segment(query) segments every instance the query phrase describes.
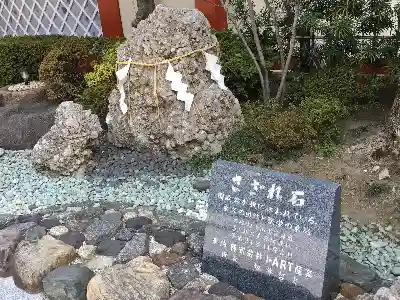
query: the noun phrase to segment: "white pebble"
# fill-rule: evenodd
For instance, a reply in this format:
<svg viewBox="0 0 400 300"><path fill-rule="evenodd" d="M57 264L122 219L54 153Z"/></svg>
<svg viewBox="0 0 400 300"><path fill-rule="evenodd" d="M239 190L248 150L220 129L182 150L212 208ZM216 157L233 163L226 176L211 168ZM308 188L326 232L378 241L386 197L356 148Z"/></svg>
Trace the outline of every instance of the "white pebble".
<svg viewBox="0 0 400 300"><path fill-rule="evenodd" d="M123 220L124 222L130 219L137 217L137 213L135 212L126 212L123 216Z"/></svg>
<svg viewBox="0 0 400 300"><path fill-rule="evenodd" d="M69 232L68 228L64 226L54 226L56 227L52 227L49 231L49 234L55 237L58 237L65 234Z"/></svg>
<svg viewBox="0 0 400 300"><path fill-rule="evenodd" d="M152 257L157 254L161 253L166 250L167 250L167 248L166 246L155 241L153 237L151 237L149 244L149 253L150 257Z"/></svg>
<svg viewBox="0 0 400 300"><path fill-rule="evenodd" d="M97 247L93 245L89 245L83 244L78 250L78 255L83 259L87 260L93 258L95 254L96 248Z"/></svg>
<svg viewBox="0 0 400 300"><path fill-rule="evenodd" d="M103 256L96 256L88 262L86 266L94 272L100 271L101 270L112 266L114 261L113 257Z"/></svg>

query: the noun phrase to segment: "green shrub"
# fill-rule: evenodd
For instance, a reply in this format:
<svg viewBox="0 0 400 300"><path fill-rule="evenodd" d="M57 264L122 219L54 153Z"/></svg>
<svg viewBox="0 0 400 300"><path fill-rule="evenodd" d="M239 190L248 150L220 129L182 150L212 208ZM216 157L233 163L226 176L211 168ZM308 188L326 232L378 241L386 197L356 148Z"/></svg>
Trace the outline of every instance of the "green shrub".
<svg viewBox="0 0 400 300"><path fill-rule="evenodd" d="M22 36L20 37L6 37L0 38L0 85L3 86L18 83L22 81L20 73L23 68L26 68L30 75L30 80L38 80L38 75L39 67L43 59L52 48L65 39L65 37L57 36L36 36L32 37L28 36Z"/></svg>
<svg viewBox="0 0 400 300"><path fill-rule="evenodd" d="M117 57L116 50L119 44L118 41L110 45L100 63L94 65L94 71L84 75L85 79L87 85L79 101L86 107L91 109L95 113L104 121L107 113L108 99L112 89L116 87L116 80L115 69Z"/></svg>
<svg viewBox="0 0 400 300"><path fill-rule="evenodd" d="M349 111L344 103L339 98L320 96L314 97L308 97L302 101L299 107L300 111L308 119L318 136L323 139L330 138L336 142L339 137L340 129L339 122L349 115Z"/></svg>
<svg viewBox="0 0 400 300"><path fill-rule="evenodd" d="M327 69L321 70L304 77L303 94L306 97L313 97L317 96L328 97L334 96L339 98L343 102L351 105L376 101L379 97L378 93L389 85L395 83L396 81L394 74L388 74L384 76L379 76L371 74L360 75L357 69L350 66L342 66L331 69Z"/></svg>
<svg viewBox="0 0 400 300"><path fill-rule="evenodd" d="M306 116L300 113L295 107L292 107L287 110L270 115L266 115L256 118L251 126L259 132L263 139L264 145L264 149L269 149L278 152L284 152L301 149L312 142L317 136L309 121Z"/></svg>
<svg viewBox="0 0 400 300"><path fill-rule="evenodd" d="M298 108L304 116L308 119L316 133L317 137L316 151L326 156L330 155L335 152L340 140L341 134L343 127L341 121L349 115L349 110L342 100L333 97L319 96L314 97L308 97L302 101Z"/></svg>
<svg viewBox="0 0 400 300"><path fill-rule="evenodd" d="M305 97L329 97L333 95L339 97L344 102L351 102L356 95L357 91L355 90L356 86L356 72L352 68L346 67L336 67L338 68L331 69L321 70L306 77L304 81L304 91Z"/></svg>
<svg viewBox="0 0 400 300"><path fill-rule="evenodd" d="M250 100L258 97L260 93L260 80L256 68L252 59L243 45L243 43L238 36L231 30L225 30L227 31L215 32L219 42L221 51L220 56L222 71L225 77L225 82L227 86L239 100Z"/></svg>
<svg viewBox="0 0 400 300"><path fill-rule="evenodd" d="M39 73L39 79L47 84L49 91L49 99L57 103L64 101L76 100L82 93L87 84L83 75L93 70L93 65L95 61L99 60L104 53L104 47L108 44L106 39L91 38L71 37L62 42L48 53L40 66Z"/></svg>

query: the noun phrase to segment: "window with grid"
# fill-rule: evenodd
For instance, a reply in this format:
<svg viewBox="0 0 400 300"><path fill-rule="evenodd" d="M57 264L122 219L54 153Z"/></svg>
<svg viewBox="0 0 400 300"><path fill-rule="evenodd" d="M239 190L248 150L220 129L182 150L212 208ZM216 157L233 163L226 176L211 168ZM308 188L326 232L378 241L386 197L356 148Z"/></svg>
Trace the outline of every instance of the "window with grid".
<svg viewBox="0 0 400 300"><path fill-rule="evenodd" d="M21 35L48 35L52 34L63 35L92 36L101 36L102 32L98 7L97 0L0 0L0 36Z"/></svg>

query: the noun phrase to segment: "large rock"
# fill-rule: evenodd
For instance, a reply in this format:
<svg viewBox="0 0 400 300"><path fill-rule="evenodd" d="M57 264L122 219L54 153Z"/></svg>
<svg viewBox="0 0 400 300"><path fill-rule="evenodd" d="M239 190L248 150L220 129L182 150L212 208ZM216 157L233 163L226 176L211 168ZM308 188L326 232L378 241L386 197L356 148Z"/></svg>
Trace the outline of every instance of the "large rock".
<svg viewBox="0 0 400 300"><path fill-rule="evenodd" d="M9 105L2 108L0 104L0 147L5 149L16 150L32 149L42 136L43 137L53 125L56 110L56 106L51 105L44 103L35 103L22 106L17 104Z"/></svg>
<svg viewBox="0 0 400 300"><path fill-rule="evenodd" d="M200 292L195 289L189 289L184 289L177 292L168 300L189 300L187 299L194 300L237 300L240 299L233 296L220 296L214 295L204 294Z"/></svg>
<svg viewBox="0 0 400 300"><path fill-rule="evenodd" d="M83 107L79 104L68 101L60 104L56 111L55 124L51 127L50 131L43 136L33 148L31 155L34 164L40 167L45 167L49 169L60 173L66 175L73 173L85 165L90 158L92 153L89 147L91 142L97 138L102 130L98 117L90 112L90 110L83 110Z"/></svg>
<svg viewBox="0 0 400 300"><path fill-rule="evenodd" d="M7 229L7 228L0 231L0 277L7 277L8 275L11 259L14 251L18 243L21 238L20 232L16 229Z"/></svg>
<svg viewBox="0 0 400 300"><path fill-rule="evenodd" d="M86 293L87 285L90 280L95 274L87 267L73 266L63 266L56 269L49 273L43 280L43 287L44 293L49 300L86 300Z"/></svg>
<svg viewBox="0 0 400 300"><path fill-rule="evenodd" d="M76 255L75 249L73 247L53 238L53 237L46 235L37 242L22 241L17 247L14 257L13 272L14 280L17 286L31 293L35 293L40 292L42 279L51 271L61 266L66 265L73 261Z"/></svg>
<svg viewBox="0 0 400 300"><path fill-rule="evenodd" d="M150 257L139 257L124 265L116 265L104 270L99 274L92 278L87 287L87 300L129 300L133 299L138 300L163 300L169 298L170 289L170 285L166 276L160 268L151 263Z"/></svg>
<svg viewBox="0 0 400 300"><path fill-rule="evenodd" d="M30 82L29 85L21 84L13 85L0 88L0 106L6 106L18 104L18 105L22 106L33 103L42 103L47 101L47 91L44 83L38 82Z"/></svg>
<svg viewBox="0 0 400 300"><path fill-rule="evenodd" d="M158 108L154 96L154 68L150 67L132 66L130 72L129 83L125 84L128 112L124 115L121 111L119 104L120 93L115 89L109 97L109 112L107 118L110 141L119 147L138 148L147 148L155 153L166 150L174 157L187 158L197 154L214 154L219 152L226 138L236 130L242 121L241 109L238 101L229 90L222 90L211 78L210 72L205 70L206 64L205 57L201 52L172 62L174 70L183 74L182 82L188 85L188 92L194 94L194 101L190 112L186 112L182 101L177 100L177 93L171 89L171 82L165 79L168 64L164 64L157 67L157 86ZM145 20L140 22L137 27L133 29L133 36L120 46L118 50L118 61L126 61L130 58L136 62L160 62L166 59L183 55L195 50L216 46L206 51L211 54L217 54L220 47L216 38L211 32L211 28L205 16L197 10L189 9L170 8L163 5L158 5L153 13Z"/></svg>

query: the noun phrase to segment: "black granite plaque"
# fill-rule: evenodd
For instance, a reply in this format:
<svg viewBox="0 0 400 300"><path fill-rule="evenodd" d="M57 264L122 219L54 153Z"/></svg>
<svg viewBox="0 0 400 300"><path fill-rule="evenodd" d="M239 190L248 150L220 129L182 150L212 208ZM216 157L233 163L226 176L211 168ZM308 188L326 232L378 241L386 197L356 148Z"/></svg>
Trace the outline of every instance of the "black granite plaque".
<svg viewBox="0 0 400 300"><path fill-rule="evenodd" d="M220 280L235 286L244 293L251 293L269 300L300 300L329 299L329 294L339 281L340 186L332 182L319 180L218 160L213 166L209 198L208 217L205 239L203 262L203 271L215 276Z"/></svg>

